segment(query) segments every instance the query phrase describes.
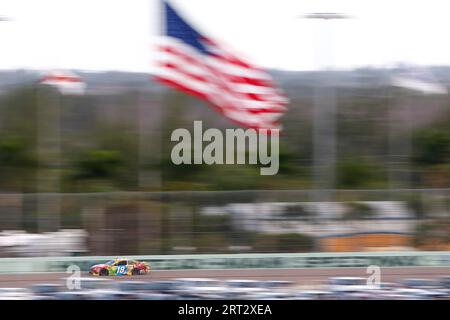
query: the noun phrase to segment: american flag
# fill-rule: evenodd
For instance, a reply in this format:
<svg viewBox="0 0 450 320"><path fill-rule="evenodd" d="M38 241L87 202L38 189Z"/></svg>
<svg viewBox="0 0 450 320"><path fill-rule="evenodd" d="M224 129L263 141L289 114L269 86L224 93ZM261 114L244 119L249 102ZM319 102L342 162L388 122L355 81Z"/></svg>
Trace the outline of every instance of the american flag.
<svg viewBox="0 0 450 320"><path fill-rule="evenodd" d="M52 70L43 75L40 80L40 84L52 86L58 89L59 92L64 95L82 95L85 93L86 85L79 76L69 71L56 70Z"/></svg>
<svg viewBox="0 0 450 320"><path fill-rule="evenodd" d="M276 86L271 76L265 71L238 57L213 40L202 35L180 16L169 3L163 0L164 31L157 44L157 53L154 60L155 64L152 72L156 80L171 87L195 96L208 102L219 112L234 122L247 127L258 129L280 129L279 119L286 110L288 100Z"/></svg>

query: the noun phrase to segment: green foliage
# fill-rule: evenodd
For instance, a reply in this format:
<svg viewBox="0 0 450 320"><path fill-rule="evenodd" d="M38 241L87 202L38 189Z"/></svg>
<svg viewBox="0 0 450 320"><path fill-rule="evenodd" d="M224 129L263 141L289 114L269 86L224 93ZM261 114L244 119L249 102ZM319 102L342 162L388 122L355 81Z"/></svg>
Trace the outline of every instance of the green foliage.
<svg viewBox="0 0 450 320"><path fill-rule="evenodd" d="M173 164L170 156L170 152L167 152L161 162L157 167L162 170L163 180L166 181L188 181L193 183L201 181L200 175L207 174L208 176L209 166L205 164L183 164L177 165Z"/></svg>
<svg viewBox="0 0 450 320"><path fill-rule="evenodd" d="M76 165L79 169L78 170L78 174L76 175L76 179L109 179L114 178L123 162L122 155L118 151L114 150L92 150L83 154L80 158Z"/></svg>
<svg viewBox="0 0 450 320"><path fill-rule="evenodd" d="M162 108L155 113L159 120L152 119L152 127L148 130L159 130L155 136L150 136L149 148L159 144L159 150L149 150L144 161L139 157L136 109L136 93L132 91L109 96L60 97L55 90L29 85L9 91L0 97L0 159L0 187L5 190L12 189L19 191L31 191L30 187L20 182L36 174L36 163L38 115L52 114L56 107L61 107L62 151L62 168L52 168L51 158L39 159L41 167L56 169L63 179L65 192L81 191L95 180L98 189L139 190L138 177L143 170L161 173L163 190L220 190L253 189L309 189L312 184L312 115L313 101L306 95L301 98L293 99L284 120L285 129L280 138L280 167L277 176L260 176L260 165L173 165L170 156L171 148L170 135L175 128L191 128L193 120L204 120L204 127L231 127L228 123L212 111L200 116L198 112L208 109L196 99L170 89L164 94ZM337 109L338 155L336 173L336 188L365 189L386 187L385 160L388 154L386 122L388 118L386 98L373 95L346 94L338 91ZM417 131L414 137L414 149L415 175L421 178L416 182L416 187L448 187L449 178L445 175L450 159L450 121L443 116L441 120ZM50 124L56 119L46 118ZM12 167L16 170L13 176Z"/></svg>
<svg viewBox="0 0 450 320"><path fill-rule="evenodd" d="M0 138L0 190L6 191L25 192L33 191L34 181L35 177L36 161L32 146L26 141L24 137L12 136L4 136Z"/></svg>
<svg viewBox="0 0 450 320"><path fill-rule="evenodd" d="M373 165L361 159L355 158L339 162L337 166L337 186L340 188L356 189L361 188L367 188L375 181L379 178L378 169Z"/></svg>
<svg viewBox="0 0 450 320"><path fill-rule="evenodd" d="M445 164L450 162L450 130L445 130L437 128L427 128L418 132L415 137L414 142L416 148L415 161L420 165L427 166L439 164Z"/></svg>
<svg viewBox="0 0 450 320"><path fill-rule="evenodd" d="M114 123L104 123L88 136L90 136L89 144L80 148L72 148L69 154L71 162L71 171L67 186L68 190L75 190L81 192L80 188L87 188L92 191L129 190L137 189L138 165L136 136L132 134L132 130L125 125Z"/></svg>
<svg viewBox="0 0 450 320"><path fill-rule="evenodd" d="M11 136L4 136L0 138L0 167L14 167L19 168L24 167L28 167L35 164L34 158L32 154L30 146L23 137Z"/></svg>
<svg viewBox="0 0 450 320"><path fill-rule="evenodd" d="M4 96L1 97L0 104L1 107L0 112L0 123L2 123L2 131L7 134L12 134L30 141L35 138L37 125L37 113L39 102L37 91L33 86L26 86L14 90ZM42 95L42 100L47 97L43 94Z"/></svg>

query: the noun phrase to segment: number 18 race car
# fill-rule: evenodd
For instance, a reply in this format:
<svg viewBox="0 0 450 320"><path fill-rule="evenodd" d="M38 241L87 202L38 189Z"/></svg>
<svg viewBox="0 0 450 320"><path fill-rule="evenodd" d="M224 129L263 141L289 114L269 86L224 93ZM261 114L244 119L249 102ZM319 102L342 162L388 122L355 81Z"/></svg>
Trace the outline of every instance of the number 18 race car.
<svg viewBox="0 0 450 320"><path fill-rule="evenodd" d="M150 267L148 263L144 262L140 262L135 260L129 259L115 259L102 264L93 265L90 269L89 273L92 275L101 276L110 276L114 275L118 276L127 275L139 275L148 274L150 271Z"/></svg>

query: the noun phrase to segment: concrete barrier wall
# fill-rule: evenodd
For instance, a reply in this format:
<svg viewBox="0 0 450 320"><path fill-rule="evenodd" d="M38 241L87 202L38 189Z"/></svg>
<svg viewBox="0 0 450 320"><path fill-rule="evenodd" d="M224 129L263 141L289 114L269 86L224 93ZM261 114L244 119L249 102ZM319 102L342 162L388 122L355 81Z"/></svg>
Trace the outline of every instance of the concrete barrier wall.
<svg viewBox="0 0 450 320"><path fill-rule="evenodd" d="M379 252L375 253L313 253L291 254L225 254L203 255L170 255L148 256L126 256L122 258L129 258L149 262L152 270L211 269L269 268L301 268L354 267L366 267L370 265L376 265L383 267L438 266L443 267L450 266L450 252L394 252L384 253ZM22 273L45 272L64 272L69 265L78 265L82 271L88 271L90 266L97 263L103 263L117 257L107 256L87 256L83 257L5 258L0 258L0 273Z"/></svg>

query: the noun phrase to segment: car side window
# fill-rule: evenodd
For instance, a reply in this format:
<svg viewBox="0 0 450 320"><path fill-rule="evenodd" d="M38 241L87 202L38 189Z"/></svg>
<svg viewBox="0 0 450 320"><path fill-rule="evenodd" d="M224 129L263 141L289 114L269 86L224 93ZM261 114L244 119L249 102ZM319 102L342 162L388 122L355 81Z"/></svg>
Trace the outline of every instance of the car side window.
<svg viewBox="0 0 450 320"><path fill-rule="evenodd" d="M127 265L127 261L126 260L122 260L120 261L115 265L120 266Z"/></svg>

